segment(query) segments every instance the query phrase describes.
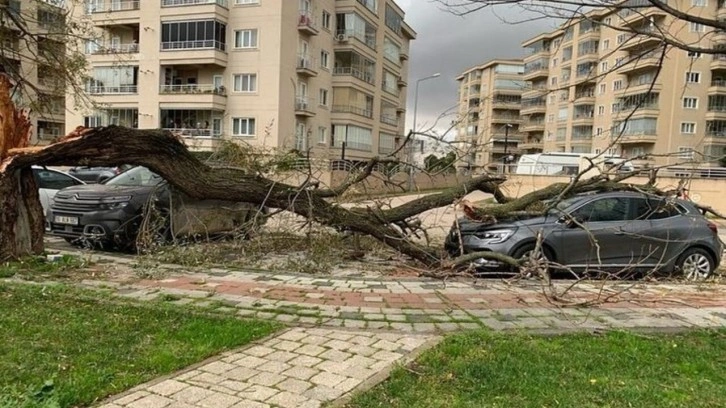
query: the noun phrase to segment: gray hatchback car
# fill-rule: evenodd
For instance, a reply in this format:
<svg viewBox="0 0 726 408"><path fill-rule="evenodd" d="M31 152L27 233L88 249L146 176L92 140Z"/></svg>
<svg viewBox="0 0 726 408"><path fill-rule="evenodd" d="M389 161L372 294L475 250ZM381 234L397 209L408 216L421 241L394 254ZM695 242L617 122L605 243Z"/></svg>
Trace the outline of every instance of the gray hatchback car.
<svg viewBox="0 0 726 408"><path fill-rule="evenodd" d="M561 201L544 216L487 224L463 218L454 223L444 245L451 255L484 251L491 251L508 255L518 259L531 256L536 244L537 234L542 231L542 254L548 261L569 267L576 271L591 270L613 270L652 269L667 272L682 271L687 278L693 280L707 278L720 264L723 248L717 232L717 225L707 220L691 202L634 192L611 192L575 196ZM502 264L481 258L473 263L478 269L502 269Z"/></svg>

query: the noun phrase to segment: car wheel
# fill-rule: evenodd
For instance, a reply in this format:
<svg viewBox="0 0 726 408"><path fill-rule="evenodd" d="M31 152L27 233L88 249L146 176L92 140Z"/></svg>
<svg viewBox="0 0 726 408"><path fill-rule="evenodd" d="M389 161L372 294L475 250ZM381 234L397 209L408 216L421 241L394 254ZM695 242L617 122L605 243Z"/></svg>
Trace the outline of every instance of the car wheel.
<svg viewBox="0 0 726 408"><path fill-rule="evenodd" d="M690 248L683 253L676 263L677 270L681 271L686 279L687 280L702 280L707 278L711 275L715 268L715 263L712 257L705 250L698 248Z"/></svg>
<svg viewBox="0 0 726 408"><path fill-rule="evenodd" d="M538 264L542 261L551 261L552 257L545 248L540 248L536 254L534 253L536 249L536 245L533 243L531 244L527 244L519 248L513 253L512 257L519 260L525 260L525 267L528 267L526 272L525 277L530 278L534 276L534 272L530 266L528 261L534 259ZM538 270L538 275L541 274L542 270Z"/></svg>

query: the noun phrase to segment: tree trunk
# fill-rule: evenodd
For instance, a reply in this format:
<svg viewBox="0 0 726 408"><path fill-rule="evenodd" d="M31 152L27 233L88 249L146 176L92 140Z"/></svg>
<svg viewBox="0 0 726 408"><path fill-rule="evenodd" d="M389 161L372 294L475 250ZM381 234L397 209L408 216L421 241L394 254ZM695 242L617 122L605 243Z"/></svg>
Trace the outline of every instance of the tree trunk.
<svg viewBox="0 0 726 408"><path fill-rule="evenodd" d="M38 189L31 169L26 167L7 173L0 173L0 230L0 261L4 261L42 253L43 249L44 217L38 194Z"/></svg>

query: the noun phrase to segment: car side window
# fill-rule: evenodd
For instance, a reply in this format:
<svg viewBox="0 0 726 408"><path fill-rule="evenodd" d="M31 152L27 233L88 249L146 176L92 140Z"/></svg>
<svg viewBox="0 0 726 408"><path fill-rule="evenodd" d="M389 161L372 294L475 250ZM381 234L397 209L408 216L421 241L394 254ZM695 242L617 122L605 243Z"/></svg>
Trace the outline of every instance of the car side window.
<svg viewBox="0 0 726 408"><path fill-rule="evenodd" d="M624 221L628 219L628 199L620 197L610 197L593 200L574 211L571 215L572 216L582 222L596 222L619 221Z"/></svg>
<svg viewBox="0 0 726 408"><path fill-rule="evenodd" d="M76 180L64 174L58 172L46 170L37 170L35 172L37 181L40 188L55 190L58 190L79 184Z"/></svg>
<svg viewBox="0 0 726 408"><path fill-rule="evenodd" d="M676 216L682 214L684 211L679 205L671 201L665 200L648 200L651 210L647 215L647 219L651 220L655 220L668 218Z"/></svg>

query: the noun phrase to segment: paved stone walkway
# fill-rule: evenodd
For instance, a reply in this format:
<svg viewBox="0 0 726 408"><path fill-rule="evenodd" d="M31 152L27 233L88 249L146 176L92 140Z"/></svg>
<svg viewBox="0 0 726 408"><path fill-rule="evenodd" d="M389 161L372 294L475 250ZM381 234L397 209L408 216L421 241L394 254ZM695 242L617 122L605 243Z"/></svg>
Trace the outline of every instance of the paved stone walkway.
<svg viewBox="0 0 726 408"><path fill-rule="evenodd" d="M554 304L551 297L545 296L541 283L534 281L509 284L494 280L444 282L421 279L330 279L291 274L271 274L215 270L205 274L177 272L162 280L142 280L129 284L100 281L83 281L86 286L104 286L123 296L145 300L161 299L179 304L187 304L262 319L273 319L290 324L415 332L442 332L485 327L497 330L508 329L545 329L564 330L644 327L653 328L716 327L726 325L726 285L674 283L669 284L636 282L582 283L568 289L572 282L555 282L555 288L565 302ZM585 305L588 301L595 304L591 307L567 307L568 303Z"/></svg>
<svg viewBox="0 0 726 408"><path fill-rule="evenodd" d="M104 403L100 408L231 408L257 408L270 407L295 408L315 408L349 394L357 388L382 379L395 364L404 362L427 346L437 341L437 337L429 335L405 335L364 331L353 331L307 328L292 328L272 338L236 351L228 352L176 375L141 385Z"/></svg>

